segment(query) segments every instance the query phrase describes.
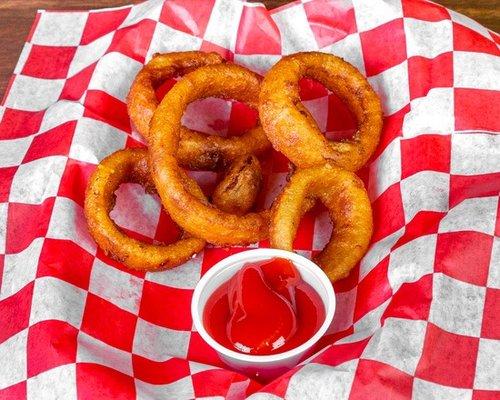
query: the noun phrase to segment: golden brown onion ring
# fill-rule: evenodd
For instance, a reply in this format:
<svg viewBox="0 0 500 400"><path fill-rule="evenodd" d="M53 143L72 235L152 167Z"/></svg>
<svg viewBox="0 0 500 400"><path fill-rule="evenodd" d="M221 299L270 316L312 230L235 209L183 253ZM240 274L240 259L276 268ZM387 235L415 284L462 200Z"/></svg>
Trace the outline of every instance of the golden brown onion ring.
<svg viewBox="0 0 500 400"><path fill-rule="evenodd" d="M216 188L212 196L212 203L221 210L233 214L242 215L252 208L260 191L262 183L262 174L260 164L257 158L252 155L247 156L243 156L235 160L226 174Z"/></svg>
<svg viewBox="0 0 500 400"><path fill-rule="evenodd" d="M147 163L147 149L128 149L118 151L103 159L91 177L86 192L84 210L90 233L96 242L106 254L133 269L148 271L172 268L185 262L191 257L203 249L206 242L202 239L190 237L185 237L172 244L164 245L148 244L130 237L121 231L109 215L115 204L115 192L121 184L126 182L139 183L148 191L154 190L154 186L151 181ZM184 182L194 196L204 198L199 186L193 183L188 177L184 175Z"/></svg>
<svg viewBox="0 0 500 400"><path fill-rule="evenodd" d="M136 270L151 271L172 268L185 262L193 255L202 250L206 244L205 240L191 237L185 235L175 243L164 245L148 244L130 237L121 231L109 215L115 203L115 192L122 183L129 182L141 184L147 192L157 192L150 177L146 149L126 149L114 153L102 160L91 177L86 192L84 210L90 233L96 242L106 254L129 267ZM253 201L257 195L262 177L258 168L253 165L242 168L232 168L222 182L224 189L215 189L220 191L217 201L217 206L227 210L238 207L243 213L253 206ZM201 200L206 199L196 182L182 172L184 187L197 198ZM243 195L242 204L238 203L238 194L240 190ZM237 182L234 187L229 187L226 181ZM237 161L236 166L241 165L246 158ZM250 175L246 172L249 168L256 171Z"/></svg>
<svg viewBox="0 0 500 400"><path fill-rule="evenodd" d="M338 57L328 54L316 52L303 52L284 57L269 70L264 79L260 95L259 115L265 131L274 148L282 153L298 167L308 167L331 162L350 171L356 171L366 163L377 147L383 123L380 100L366 79L355 67ZM299 80L304 77L314 78L342 99L357 119L358 127L353 139L341 142L328 140L321 132L313 118L300 101L299 92Z"/></svg>
<svg viewBox="0 0 500 400"><path fill-rule="evenodd" d="M266 212L252 213L238 215L221 211L206 201L201 200L188 191L183 184L182 171L176 156L180 141L181 119L188 104L196 100L212 96L244 102L253 108L257 107L260 87L260 79L256 74L243 67L232 64L220 64L201 67L186 75L172 87L155 111L151 124L149 153L151 174L163 204L173 220L187 232L194 236L202 238L213 244L222 245L231 245L252 243L266 238L268 234L268 216Z"/></svg>
<svg viewBox="0 0 500 400"><path fill-rule="evenodd" d="M351 270L366 252L371 238L373 226L371 205L362 182L354 173L326 164L322 166L300 169L294 173L280 195L275 201L271 210L270 237L270 243L272 247L292 251L292 247L298 226L305 209L303 202L311 203L311 199L318 199L328 208L330 217L333 223L333 231L329 242L315 260L324 270L332 282L347 276Z"/></svg>
<svg viewBox="0 0 500 400"><path fill-rule="evenodd" d="M206 53L199 51L191 51L189 52L177 52L165 54L155 54L149 63L144 66L136 77L131 87L127 100L128 113L134 125L141 135L149 141L149 132L150 122L154 112L159 103L155 93L155 88L168 79L187 73L205 65L223 64L224 60L216 53ZM239 156L249 154L259 154L269 148L270 144L260 126L249 130L243 136L225 137L207 134L191 130L185 127L181 127L181 139L177 153L177 157L181 165L189 169L197 169L214 170L226 166Z"/></svg>
<svg viewBox="0 0 500 400"><path fill-rule="evenodd" d="M159 103L156 96L155 89L162 83L167 80L186 73L204 65L217 64L224 62L221 56L216 53L206 53L199 51L190 51L188 52L176 52L164 54L154 54L152 58L138 73L130 89L127 99L127 106L129 115L131 120L138 131L144 138L148 139L150 122L154 112Z"/></svg>

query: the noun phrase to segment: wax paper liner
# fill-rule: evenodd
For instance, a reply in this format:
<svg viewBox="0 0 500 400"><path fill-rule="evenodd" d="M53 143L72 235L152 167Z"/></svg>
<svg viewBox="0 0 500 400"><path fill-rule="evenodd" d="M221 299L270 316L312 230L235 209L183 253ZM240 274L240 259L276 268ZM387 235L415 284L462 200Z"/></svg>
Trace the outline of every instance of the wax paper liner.
<svg viewBox="0 0 500 400"><path fill-rule="evenodd" d="M301 1L268 12L262 5L231 0L153 1L121 8L83 12L38 12L0 109L0 399L188 399L192 398L265 399L388 399L498 399L500 386L500 239L499 207L500 173L500 65L497 35L469 19L433 3L416 0L366 0ZM196 49L213 50L262 74L284 54L314 49L344 57L366 75L382 99L386 124L374 159L359 173L367 186L374 210L375 231L369 252L348 278L335 284L338 308L333 324L312 358L271 383L261 383L226 369L193 328L189 307L194 284L215 262L243 248L209 248L182 267L159 273L135 273L104 256L89 236L82 212L84 189L90 173L103 157L121 148L142 145L143 140L130 126L124 100L134 76L153 53ZM150 240L173 240L176 230L157 199L133 184L121 187L113 217L133 235ZM187 126L233 135L244 130L253 116L243 105L210 99L192 106L184 118ZM339 100L313 81L301 82L303 100L327 135L342 138L356 125ZM325 210L317 208L303 219L294 249L307 257L322 248L331 230ZM270 204L290 170L287 160L275 152L263 160L266 186L262 202ZM209 188L215 177L213 173L197 173L197 177Z"/></svg>

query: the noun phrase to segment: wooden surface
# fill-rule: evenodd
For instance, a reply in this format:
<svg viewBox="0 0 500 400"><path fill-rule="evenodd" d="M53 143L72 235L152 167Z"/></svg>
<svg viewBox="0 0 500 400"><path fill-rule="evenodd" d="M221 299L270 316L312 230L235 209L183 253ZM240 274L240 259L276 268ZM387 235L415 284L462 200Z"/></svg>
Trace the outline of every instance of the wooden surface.
<svg viewBox="0 0 500 400"><path fill-rule="evenodd" d="M72 10L119 6L139 2L135 0L10 0L0 0L0 99L2 98L7 83L12 73L27 35L31 26L37 9L63 9ZM500 0L434 0L442 5L469 16L496 32L500 32ZM286 3L290 0L263 0L262 2L270 9Z"/></svg>

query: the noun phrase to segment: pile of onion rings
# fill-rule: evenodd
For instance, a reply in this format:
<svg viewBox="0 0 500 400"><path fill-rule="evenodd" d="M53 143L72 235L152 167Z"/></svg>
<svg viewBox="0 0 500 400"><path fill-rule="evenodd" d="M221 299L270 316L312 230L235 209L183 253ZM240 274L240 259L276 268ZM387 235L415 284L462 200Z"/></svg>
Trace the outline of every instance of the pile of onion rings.
<svg viewBox="0 0 500 400"><path fill-rule="evenodd" d="M333 231L329 242L315 259L327 274L332 282L346 277L365 254L372 236L373 222L371 205L362 182L351 171L357 171L370 159L378 144L382 127L382 110L380 100L365 78L355 67L336 56L317 52L303 52L284 57L269 70L264 79L260 95L259 115L266 133L274 148L282 153L298 167L271 208L270 241L272 247L291 250L299 222L305 208L303 203L317 199L327 207L333 226ZM314 78L344 101L358 122L358 129L351 140L336 142L327 140L308 111L300 102L299 91L299 80L304 77Z"/></svg>
<svg viewBox="0 0 500 400"><path fill-rule="evenodd" d="M365 165L377 147L382 126L382 112L379 99L365 78L350 64L335 56L316 52L300 53L285 57L272 67L263 80L256 74L241 66L226 62L218 54L194 51L154 55L136 77L128 94L127 107L132 123L148 143L148 149L129 149L116 152L101 161L91 178L86 191L85 212L91 235L106 253L131 268L150 271L171 268L181 264L203 249L206 243L217 245L243 245L269 238L272 247L290 250L302 215L319 201L327 207L333 224L332 238L315 260L333 281L344 278L367 251L372 233L372 211L365 188L354 172ZM166 211L183 232L179 240L171 244L151 244L141 242L126 235L109 216L115 201L115 190L124 182L140 183L148 192L157 192ZM190 103L209 97L215 97L243 102L260 113L258 125L237 137L221 137L191 130L181 124L182 116ZM304 77L315 78L344 101L358 121L358 128L352 139L336 142L327 140L318 128L312 116L299 100L299 80ZM257 156L272 146L286 156L297 167L270 210L255 211L254 207L262 185L262 170ZM187 175L184 168L226 172L208 200L197 183ZM156 96L156 90L165 80L180 77L160 102Z"/></svg>

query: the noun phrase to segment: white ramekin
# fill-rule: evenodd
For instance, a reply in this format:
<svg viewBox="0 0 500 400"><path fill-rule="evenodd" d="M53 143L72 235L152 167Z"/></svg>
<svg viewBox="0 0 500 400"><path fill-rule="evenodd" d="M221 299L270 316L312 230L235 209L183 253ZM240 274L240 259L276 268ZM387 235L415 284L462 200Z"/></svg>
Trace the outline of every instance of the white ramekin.
<svg viewBox="0 0 500 400"><path fill-rule="evenodd" d="M194 291L191 306L191 312L195 327L205 342L217 352L221 360L230 367L243 373L261 380L269 379L279 375L300 362L304 356L308 356L312 347L325 333L332 321L336 306L335 295L332 285L324 272L315 263L304 257L292 252L274 249L255 249L235 254L224 259L216 264L201 278ZM208 299L213 292L236 273L245 264L262 260L271 259L277 257L284 258L293 262L304 280L316 290L322 300L325 307L325 320L313 337L298 347L285 352L273 355L253 355L243 354L226 348L214 340L208 333L203 325L203 310Z"/></svg>

